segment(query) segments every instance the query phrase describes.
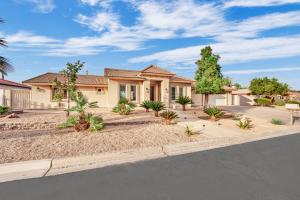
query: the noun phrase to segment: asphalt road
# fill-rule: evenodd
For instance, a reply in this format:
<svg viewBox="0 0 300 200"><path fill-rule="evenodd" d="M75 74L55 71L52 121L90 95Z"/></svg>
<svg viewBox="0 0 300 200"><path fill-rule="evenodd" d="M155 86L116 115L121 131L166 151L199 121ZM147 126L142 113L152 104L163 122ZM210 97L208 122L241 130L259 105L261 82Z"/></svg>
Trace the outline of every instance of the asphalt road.
<svg viewBox="0 0 300 200"><path fill-rule="evenodd" d="M222 200L288 200L300 200L300 134L283 137L201 152L130 164L110 167L51 177L10 182L0 184L0 200L7 200L81 200L98 199L127 200L160 199L164 200L173 199L183 200L187 199Z"/></svg>

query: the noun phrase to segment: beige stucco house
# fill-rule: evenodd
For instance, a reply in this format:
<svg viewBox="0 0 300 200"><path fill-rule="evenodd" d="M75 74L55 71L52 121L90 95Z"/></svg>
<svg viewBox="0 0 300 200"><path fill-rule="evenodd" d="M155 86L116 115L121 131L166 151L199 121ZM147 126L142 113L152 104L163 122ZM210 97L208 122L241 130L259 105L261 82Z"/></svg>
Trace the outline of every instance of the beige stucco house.
<svg viewBox="0 0 300 200"><path fill-rule="evenodd" d="M177 75L159 67L152 65L142 70L128 70L105 68L104 71L104 76L86 75L78 75L77 84L77 90L87 97L89 101L98 101L98 105L101 107L114 107L122 96L134 103L139 104L146 100L152 100L164 102L166 106L175 106L175 99L180 95L192 97L192 88L193 80L186 78L177 76ZM59 103L53 99L56 90L53 86L53 82L56 77L59 81L64 81L64 77L62 75L55 73L47 73L22 82L25 84L31 86L31 107L38 109L66 107L67 93L65 93L65 97L62 103Z"/></svg>

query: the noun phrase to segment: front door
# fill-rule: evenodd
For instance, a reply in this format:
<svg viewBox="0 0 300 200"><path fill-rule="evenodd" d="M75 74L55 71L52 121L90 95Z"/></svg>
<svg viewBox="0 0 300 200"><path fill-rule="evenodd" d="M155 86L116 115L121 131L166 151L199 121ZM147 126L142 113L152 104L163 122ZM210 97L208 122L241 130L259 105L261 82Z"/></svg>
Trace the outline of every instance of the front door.
<svg viewBox="0 0 300 200"><path fill-rule="evenodd" d="M150 100L153 101L155 100L155 87L154 86L150 86Z"/></svg>

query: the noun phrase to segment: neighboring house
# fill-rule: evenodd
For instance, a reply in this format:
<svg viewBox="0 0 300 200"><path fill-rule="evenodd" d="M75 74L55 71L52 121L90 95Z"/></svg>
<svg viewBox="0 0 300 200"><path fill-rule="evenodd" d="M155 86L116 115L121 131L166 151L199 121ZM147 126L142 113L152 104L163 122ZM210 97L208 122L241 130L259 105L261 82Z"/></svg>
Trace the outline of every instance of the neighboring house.
<svg viewBox="0 0 300 200"><path fill-rule="evenodd" d="M110 108L116 106L120 98L126 98L133 103L140 104L145 100L162 101L168 107L178 106L174 101L181 95L190 97L196 105L203 105L203 95L199 94L193 94L192 89L195 81L190 79L178 76L177 75L159 67L152 65L142 70L129 70L106 68L104 70L104 76L86 75L78 75L77 84L77 90L79 91L91 101L98 101L99 107L108 107ZM62 82L64 82L64 78L61 74L55 73L47 73L22 82L32 87L31 95L32 93L31 107L37 109L53 108L66 107L67 96L67 92L65 92L65 97L61 103L57 102L53 97L56 91L53 84L54 79L57 78ZM210 95L209 105L235 105L234 98L231 93L233 88L225 88L226 93L219 95Z"/></svg>
<svg viewBox="0 0 300 200"><path fill-rule="evenodd" d="M295 100L300 101L300 91L299 91L292 90L288 92L288 98L292 100Z"/></svg>
<svg viewBox="0 0 300 200"><path fill-rule="evenodd" d="M9 109L15 110L28 109L30 106L30 89L32 88L26 85L6 80L2 79L0 79L0 105L3 106L7 106L11 108Z"/></svg>

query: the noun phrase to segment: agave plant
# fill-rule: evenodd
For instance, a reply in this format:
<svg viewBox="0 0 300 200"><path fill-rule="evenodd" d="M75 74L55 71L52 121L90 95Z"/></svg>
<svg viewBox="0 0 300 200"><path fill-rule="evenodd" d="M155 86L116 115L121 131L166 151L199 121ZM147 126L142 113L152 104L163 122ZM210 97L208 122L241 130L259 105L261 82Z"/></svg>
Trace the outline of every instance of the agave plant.
<svg viewBox="0 0 300 200"><path fill-rule="evenodd" d="M219 119L220 117L224 115L224 112L219 109L220 108L214 107L208 107L204 109L204 112L210 116L210 119L215 120Z"/></svg>
<svg viewBox="0 0 300 200"><path fill-rule="evenodd" d="M243 117L245 118L240 119L237 125L239 128L244 129L249 129L253 127L252 122L253 121L249 118Z"/></svg>
<svg viewBox="0 0 300 200"><path fill-rule="evenodd" d="M159 117L159 111L164 110L165 108L165 107L164 103L163 103L159 101L152 101L150 105L151 109L155 112L155 117Z"/></svg>
<svg viewBox="0 0 300 200"><path fill-rule="evenodd" d="M175 113L177 112L167 110L165 111L163 111L160 115L164 120L162 121L166 122L164 123L168 125L171 124L171 123L174 119L178 117L179 116Z"/></svg>
<svg viewBox="0 0 300 200"><path fill-rule="evenodd" d="M153 101L147 100L146 100L142 102L141 107L145 108L146 112L149 112L149 110L151 107L151 102Z"/></svg>
<svg viewBox="0 0 300 200"><path fill-rule="evenodd" d="M176 99L176 103L181 104L182 106L182 110L185 111L186 109L186 105L188 104L192 104L192 99L190 97L186 96L180 96Z"/></svg>

